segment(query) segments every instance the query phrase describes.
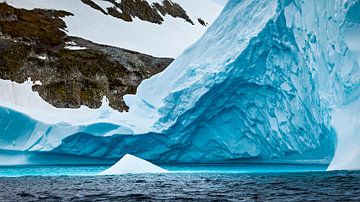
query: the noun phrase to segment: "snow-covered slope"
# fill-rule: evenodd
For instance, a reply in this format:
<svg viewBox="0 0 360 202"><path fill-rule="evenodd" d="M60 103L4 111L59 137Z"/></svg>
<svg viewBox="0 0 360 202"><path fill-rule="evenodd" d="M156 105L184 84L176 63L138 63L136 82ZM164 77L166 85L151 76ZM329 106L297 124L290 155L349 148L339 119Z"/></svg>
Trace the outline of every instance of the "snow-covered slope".
<svg viewBox="0 0 360 202"><path fill-rule="evenodd" d="M344 130L340 117L357 117L356 113L347 114L349 110L346 106L356 109L360 93L360 68L352 42L345 35L356 25L353 14L349 18L349 13L360 1L356 0L347 1L343 0L294 1L267 0L261 1L243 0L245 1L229 1L221 15L207 31L203 37L181 55L163 72L143 82L139 87L136 95L129 95L124 98L130 109L128 113L119 113L103 106L96 113L86 112L80 109L76 111L83 114L89 113L90 118L81 123L75 121L66 110L56 109L64 115L56 121L52 120L53 113L40 113L26 107L11 104L11 100L0 103L1 107L0 134L12 134L1 137L0 149L28 151L43 151L106 158L117 158L129 152L144 159L160 162L225 162L251 158L263 161L280 161L329 163L334 153L336 141L333 128L345 137L349 131L354 137L357 130ZM347 148L348 144L358 145L359 141L340 141L336 148ZM331 118L332 110L347 108L344 113L334 113ZM16 126L27 122L20 132ZM356 129L359 123L355 120L351 125ZM344 152L339 152L340 159ZM353 23L347 23L351 18Z"/></svg>
<svg viewBox="0 0 360 202"><path fill-rule="evenodd" d="M198 21L198 17L211 24L216 18L222 10L223 6L210 0L174 0L173 2L177 3L183 8L194 23L193 25L181 18L175 18L168 15L164 16L164 21L161 25L134 18L133 22L126 22L110 15L106 15L77 0L6 0L7 3L15 7L31 9L36 8L55 9L69 11L75 15L64 19L68 28L68 35L73 36L81 37L97 43L119 47L159 57L176 57L183 52L185 48L196 41L205 31L208 27L201 25ZM101 0L95 0L93 1L105 9L113 5L109 2ZM149 1L150 4L155 1Z"/></svg>

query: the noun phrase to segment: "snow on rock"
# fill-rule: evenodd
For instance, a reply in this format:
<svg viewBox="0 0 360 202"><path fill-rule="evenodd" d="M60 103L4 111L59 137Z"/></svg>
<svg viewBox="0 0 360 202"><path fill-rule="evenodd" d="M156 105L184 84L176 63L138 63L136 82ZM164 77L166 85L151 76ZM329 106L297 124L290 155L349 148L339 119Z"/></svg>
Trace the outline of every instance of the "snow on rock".
<svg viewBox="0 0 360 202"><path fill-rule="evenodd" d="M1 96L0 102L3 102L10 103L17 106L23 106L21 107L32 109L30 108L35 108L38 110L43 109L48 111L55 108L49 104L42 99L37 92L32 92L32 87L34 84L39 85L41 84L41 81L35 81L35 83L30 79L32 78L27 78L29 79L22 84L18 84L18 83L6 80L1 80L0 78L0 98Z"/></svg>
<svg viewBox="0 0 360 202"><path fill-rule="evenodd" d="M38 55L37 58L41 60L47 60L49 58L45 55Z"/></svg>
<svg viewBox="0 0 360 202"><path fill-rule="evenodd" d="M121 113L111 108L106 97L103 98L101 107L97 109L91 109L85 106L75 109L63 109L54 107L42 99L37 92L32 91L32 85L41 85L40 81L33 82L30 78L22 84L14 82L0 79L0 134L4 136L0 136L0 149L23 151L49 151L54 149L60 145L63 139L72 134L76 134L82 132L91 131L91 134L97 134L103 136L110 136L114 134L129 134L129 129L114 124L120 122L126 122L121 117Z"/></svg>
<svg viewBox="0 0 360 202"><path fill-rule="evenodd" d="M125 155L125 156L120 159L117 163L108 169L100 173L99 175L115 175L130 174L134 174L155 173L167 173L168 171L147 161L144 160L132 155L128 154Z"/></svg>
<svg viewBox="0 0 360 202"><path fill-rule="evenodd" d="M98 109L91 109L85 106L78 109L66 109L56 108L51 105L42 99L37 92L32 91L32 85L41 85L41 81L37 81L33 82L30 77L28 80L21 84L14 82L0 79L0 105L3 107L14 109L19 112L23 113L33 118L50 124L64 122L68 122L73 124L77 124L91 122L98 119L101 115L105 117L104 113L107 112L107 117L111 115L111 113L119 113L119 112L110 108L108 104L107 99L104 97L102 101L102 106Z"/></svg>
<svg viewBox="0 0 360 202"><path fill-rule="evenodd" d="M70 50L86 50L87 48L86 47L76 46L66 46L63 48Z"/></svg>
<svg viewBox="0 0 360 202"><path fill-rule="evenodd" d="M72 41L68 41L70 42L66 42L66 46L63 48L70 50L85 50L88 48L86 47L78 46L76 42Z"/></svg>
<svg viewBox="0 0 360 202"><path fill-rule="evenodd" d="M101 44L109 45L131 50L159 57L176 57L180 54L190 45L200 38L207 28L197 23L193 25L180 18L174 18L168 15L164 16L164 22L160 25L143 21L136 17L133 22L127 22L102 13L90 7L78 0L38 0L34 1L26 0L6 0L7 3L15 7L28 9L39 8L64 10L73 13L74 16L64 17L67 27L67 35L79 37ZM175 0L175 2L181 5L194 22L197 22L197 17L200 17L210 24L214 21L221 11L223 6L210 0ZM103 2L101 6L108 4L108 2ZM1 3L5 0L0 0Z"/></svg>

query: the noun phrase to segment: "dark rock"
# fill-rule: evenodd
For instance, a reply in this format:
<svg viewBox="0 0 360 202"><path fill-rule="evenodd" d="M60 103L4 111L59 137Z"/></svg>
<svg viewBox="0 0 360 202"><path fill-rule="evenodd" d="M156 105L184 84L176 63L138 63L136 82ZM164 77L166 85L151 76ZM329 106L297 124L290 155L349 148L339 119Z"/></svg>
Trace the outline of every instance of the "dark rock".
<svg viewBox="0 0 360 202"><path fill-rule="evenodd" d="M204 19L198 18L198 22L203 26L207 26L209 24L203 20Z"/></svg>
<svg viewBox="0 0 360 202"><path fill-rule="evenodd" d="M4 3L0 3L0 23L1 31L9 36L13 38L20 38L20 40L37 43L38 46L54 46L62 44L62 38L66 35L62 30L66 28L66 23L60 18L66 16L73 15L71 13L64 11L45 10L37 9L30 11L23 9L18 9L11 7Z"/></svg>
<svg viewBox="0 0 360 202"><path fill-rule="evenodd" d="M186 12L180 5L173 2L169 0L165 0L161 3L156 3L150 4L146 1L140 0L123 0L120 2L113 0L105 0L113 4L113 7L107 8L108 13L114 17L121 19L125 21L131 22L133 17L138 17L139 19L153 23L160 24L164 21L163 16L167 15L167 14L175 18L181 18L194 25L194 24Z"/></svg>
<svg viewBox="0 0 360 202"><path fill-rule="evenodd" d="M163 3L163 7L167 14L171 15L171 16L176 18L176 17L185 19L185 20L193 25L195 25L194 24L187 14L186 15L186 11L178 4L174 3L169 0L164 0Z"/></svg>
<svg viewBox="0 0 360 202"><path fill-rule="evenodd" d="M86 4L91 7L101 12L106 15L108 15L108 13L107 13L99 6L91 0L81 0L81 3L82 1L85 5Z"/></svg>
<svg viewBox="0 0 360 202"><path fill-rule="evenodd" d="M110 7L108 8L107 9L108 13L112 16L123 20L128 22L132 22L132 17L128 14L124 13L120 13L117 9L116 7Z"/></svg>
<svg viewBox="0 0 360 202"><path fill-rule="evenodd" d="M34 195L27 193L23 191L19 192L21 193L18 193L19 196L24 197L36 197Z"/></svg>

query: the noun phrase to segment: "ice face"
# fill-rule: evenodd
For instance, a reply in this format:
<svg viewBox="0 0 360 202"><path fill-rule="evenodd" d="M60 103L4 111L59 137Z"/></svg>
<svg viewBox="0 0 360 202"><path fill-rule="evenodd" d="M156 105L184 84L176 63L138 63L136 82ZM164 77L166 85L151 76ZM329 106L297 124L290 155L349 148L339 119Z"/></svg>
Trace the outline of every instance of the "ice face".
<svg viewBox="0 0 360 202"><path fill-rule="evenodd" d="M360 141L360 136L359 132L360 124L360 100L357 101L338 108L332 111L332 118L331 122L335 129L337 134L337 146L335 155L331 163L328 168L328 170L350 170L360 169L360 149L359 145Z"/></svg>
<svg viewBox="0 0 360 202"><path fill-rule="evenodd" d="M312 1L287 1L275 0L253 1L229 1L223 12L202 38L182 54L163 72L143 82L139 87L136 95L129 95L124 98L131 111L127 113L118 113L105 107L97 111L81 111L82 116L88 118L83 122L69 118L65 112L61 124L55 121L48 123L46 117L24 110L20 113L12 111L21 117L26 117L37 127L46 128L46 133L36 128L16 134L17 140L8 140L8 136L2 137L1 149L43 151L106 158L117 158L129 152L144 159L160 162L227 162L242 159L256 159L260 161L280 161L329 163L333 155L336 141L330 114L332 110L359 99L360 91L360 70L356 55L356 50L352 47L354 39L349 36L357 14L348 14L359 1L326 0ZM14 118L12 114L8 119L2 119L0 124L5 125ZM30 148L23 145L29 145L29 137L33 140ZM1 134L6 134L5 127L1 127ZM2 110L1 115L7 114L9 110Z"/></svg>

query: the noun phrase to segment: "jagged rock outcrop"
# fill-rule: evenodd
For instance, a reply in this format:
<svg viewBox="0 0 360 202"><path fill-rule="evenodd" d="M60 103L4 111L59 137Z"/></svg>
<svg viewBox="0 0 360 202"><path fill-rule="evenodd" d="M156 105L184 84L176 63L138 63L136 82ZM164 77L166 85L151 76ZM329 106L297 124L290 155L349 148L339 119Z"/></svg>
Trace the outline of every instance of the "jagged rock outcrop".
<svg viewBox="0 0 360 202"><path fill-rule="evenodd" d="M106 8L107 12L100 6L91 0L81 0L82 2L106 15L110 15L123 20L129 22L133 21L133 18L138 17L139 19L153 23L160 24L164 21L164 16L169 15L175 18L181 18L190 23L194 25L194 23L187 14L185 10L178 4L173 2L170 0L164 0L161 2L156 2L150 3L146 1L142 0L124 0L120 1L112 0L104 0L114 5Z"/></svg>

